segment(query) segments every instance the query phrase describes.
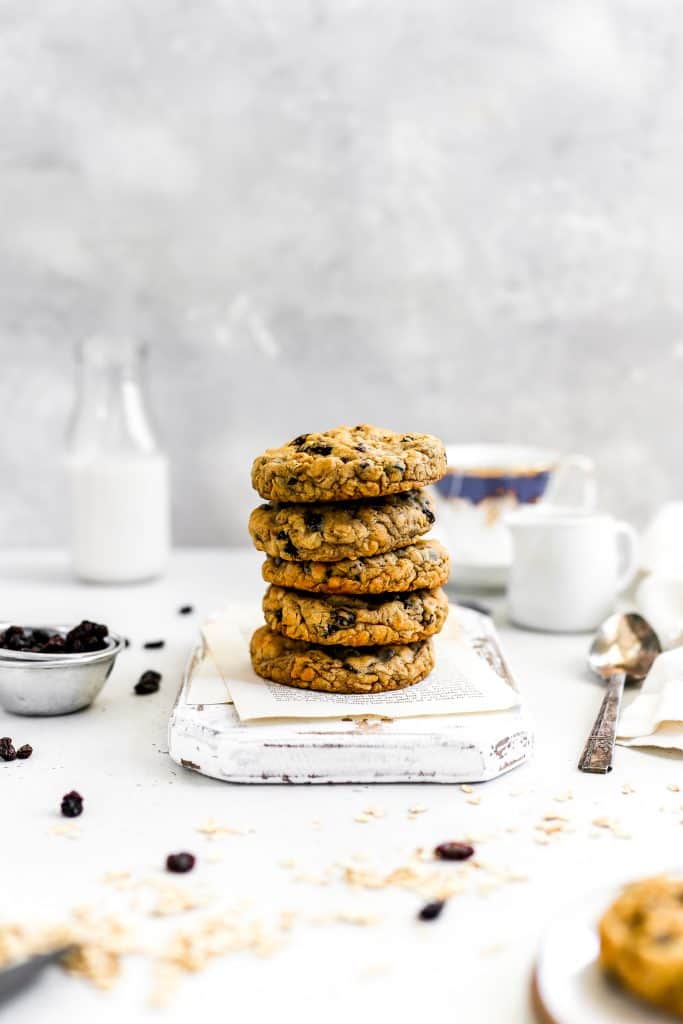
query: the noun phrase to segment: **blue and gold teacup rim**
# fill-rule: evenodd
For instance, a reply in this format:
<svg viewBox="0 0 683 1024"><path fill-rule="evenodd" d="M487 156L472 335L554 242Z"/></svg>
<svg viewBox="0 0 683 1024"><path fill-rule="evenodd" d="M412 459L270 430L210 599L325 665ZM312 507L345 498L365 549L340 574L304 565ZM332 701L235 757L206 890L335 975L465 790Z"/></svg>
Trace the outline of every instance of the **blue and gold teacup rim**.
<svg viewBox="0 0 683 1024"><path fill-rule="evenodd" d="M510 445L469 445L447 446L447 470L445 475L436 485L437 493L444 498L460 500L476 506L484 502L499 504L504 501L524 504L537 502L544 496L552 473L559 460L559 456L545 449Z"/></svg>

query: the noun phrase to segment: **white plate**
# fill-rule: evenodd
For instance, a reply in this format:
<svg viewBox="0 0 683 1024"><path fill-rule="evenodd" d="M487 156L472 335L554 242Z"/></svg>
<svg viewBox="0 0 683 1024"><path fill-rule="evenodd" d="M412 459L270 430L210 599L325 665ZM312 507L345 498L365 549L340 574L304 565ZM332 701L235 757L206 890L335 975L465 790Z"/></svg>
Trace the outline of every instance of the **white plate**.
<svg viewBox="0 0 683 1024"><path fill-rule="evenodd" d="M574 905L560 912L544 936L537 961L534 981L538 1001L547 1021L557 1024L665 1024L676 1019L666 1014L662 1014L629 996L608 980L598 964L599 941L597 931L597 922L608 905L616 898L621 886L588 895L578 908Z"/></svg>

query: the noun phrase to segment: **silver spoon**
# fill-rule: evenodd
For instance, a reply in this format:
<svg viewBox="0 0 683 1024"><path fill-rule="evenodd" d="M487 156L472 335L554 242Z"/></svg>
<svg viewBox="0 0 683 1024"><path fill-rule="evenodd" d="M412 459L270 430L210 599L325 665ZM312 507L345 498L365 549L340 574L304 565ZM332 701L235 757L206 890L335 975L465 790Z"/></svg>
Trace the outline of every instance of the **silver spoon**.
<svg viewBox="0 0 683 1024"><path fill-rule="evenodd" d="M654 630L643 617L635 613L611 615L600 627L591 646L588 658L589 668L607 684L607 690L598 714L578 764L578 768L583 772L605 774L612 770L612 764L617 723L625 682L640 682L646 677L656 657L661 651L661 644Z"/></svg>

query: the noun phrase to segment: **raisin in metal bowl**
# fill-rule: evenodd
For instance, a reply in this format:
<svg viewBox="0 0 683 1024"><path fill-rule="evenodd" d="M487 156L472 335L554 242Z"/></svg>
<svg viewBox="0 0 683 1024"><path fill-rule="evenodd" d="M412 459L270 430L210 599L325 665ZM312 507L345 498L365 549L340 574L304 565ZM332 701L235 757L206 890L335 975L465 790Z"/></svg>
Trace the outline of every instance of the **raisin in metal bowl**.
<svg viewBox="0 0 683 1024"><path fill-rule="evenodd" d="M0 635L4 638L11 629L23 631L23 638L16 633L10 633L11 647L0 646L0 705L8 712L24 715L46 716L66 714L83 709L93 702L102 689L113 668L117 656L124 647L123 638L114 633L98 631L71 626L35 625L17 627L0 623Z"/></svg>

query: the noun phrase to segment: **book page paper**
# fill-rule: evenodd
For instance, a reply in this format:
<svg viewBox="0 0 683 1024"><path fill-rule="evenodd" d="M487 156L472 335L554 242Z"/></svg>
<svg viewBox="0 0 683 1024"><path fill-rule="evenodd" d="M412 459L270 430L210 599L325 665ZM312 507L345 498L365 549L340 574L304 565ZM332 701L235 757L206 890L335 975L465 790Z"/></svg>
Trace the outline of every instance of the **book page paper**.
<svg viewBox="0 0 683 1024"><path fill-rule="evenodd" d="M403 689L377 694L335 694L295 688L264 680L254 673L249 659L249 641L254 628L260 624L258 612L245 616L245 608L230 609L204 624L202 631L208 647L242 721L266 718L321 718L376 715L394 718L433 715L473 713L507 709L519 704L519 696L472 648L457 626L457 610L452 610L444 631L434 639L436 666L424 681Z"/></svg>

